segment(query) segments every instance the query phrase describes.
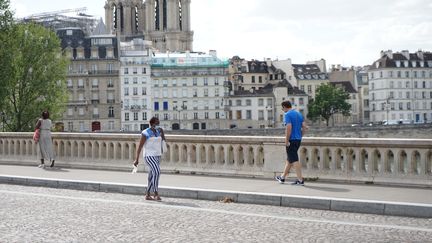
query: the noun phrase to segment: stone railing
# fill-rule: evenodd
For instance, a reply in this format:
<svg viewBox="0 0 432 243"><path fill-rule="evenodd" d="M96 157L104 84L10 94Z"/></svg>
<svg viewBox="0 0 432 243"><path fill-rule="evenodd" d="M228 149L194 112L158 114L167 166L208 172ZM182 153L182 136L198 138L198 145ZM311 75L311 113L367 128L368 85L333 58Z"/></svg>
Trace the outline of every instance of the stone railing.
<svg viewBox="0 0 432 243"><path fill-rule="evenodd" d="M414 184L432 187L432 139L371 139L349 138L309 138L305 137L299 152L303 167L305 177L325 180L352 181L374 183L405 184ZM167 135L168 145L168 152L163 156L162 169L167 172L255 177L262 178L270 178L282 171L286 157L283 137L225 136L173 135ZM57 164L66 167L123 170L129 170L135 156L135 152L140 135L122 134L75 133L53 133L53 138ZM31 133L0 133L0 163L7 164L12 163L16 164L37 165L38 146L33 142Z"/></svg>

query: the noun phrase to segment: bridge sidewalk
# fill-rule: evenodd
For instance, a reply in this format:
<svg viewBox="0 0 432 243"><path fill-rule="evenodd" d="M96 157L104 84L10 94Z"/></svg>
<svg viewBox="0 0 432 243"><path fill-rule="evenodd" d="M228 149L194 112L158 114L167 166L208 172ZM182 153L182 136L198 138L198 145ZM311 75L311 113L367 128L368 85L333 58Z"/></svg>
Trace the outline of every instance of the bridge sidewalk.
<svg viewBox="0 0 432 243"><path fill-rule="evenodd" d="M339 184L312 182L306 182L305 186L293 186L288 183L280 184L273 180L241 178L217 177L194 175L170 174L162 173L160 181L160 196L218 200L225 197L231 198L236 202L298 207L365 213L422 217L432 218L432 189L422 188L381 186L357 184ZM0 183L5 183L36 186L41 186L87 190L104 191L139 194L144 193L147 182L147 174L143 172L135 174L129 172L94 170L87 170L57 167L42 169L36 167L9 165L0 165Z"/></svg>

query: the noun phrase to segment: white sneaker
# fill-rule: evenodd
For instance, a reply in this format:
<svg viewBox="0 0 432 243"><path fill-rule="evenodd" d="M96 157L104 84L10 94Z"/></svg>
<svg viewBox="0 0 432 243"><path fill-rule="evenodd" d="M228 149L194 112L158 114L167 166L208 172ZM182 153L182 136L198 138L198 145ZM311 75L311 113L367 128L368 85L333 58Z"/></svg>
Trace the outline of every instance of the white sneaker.
<svg viewBox="0 0 432 243"><path fill-rule="evenodd" d="M37 166L39 167L37 168L45 168L45 164L41 164Z"/></svg>
<svg viewBox="0 0 432 243"><path fill-rule="evenodd" d="M138 169L138 168L134 163L133 165L133 169L131 173L133 174L137 173Z"/></svg>

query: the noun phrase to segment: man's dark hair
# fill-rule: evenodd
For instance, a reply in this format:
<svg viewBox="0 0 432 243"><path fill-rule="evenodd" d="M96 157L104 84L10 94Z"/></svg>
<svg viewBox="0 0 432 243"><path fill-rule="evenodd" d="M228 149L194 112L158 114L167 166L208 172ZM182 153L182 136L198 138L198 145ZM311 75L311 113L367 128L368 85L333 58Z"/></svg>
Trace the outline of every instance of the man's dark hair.
<svg viewBox="0 0 432 243"><path fill-rule="evenodd" d="M156 123L156 121L160 120L156 117L152 117L149 122L150 124L150 126Z"/></svg>
<svg viewBox="0 0 432 243"><path fill-rule="evenodd" d="M287 101L284 101L281 103L282 107L291 108L292 108L292 105L290 101L286 100Z"/></svg>
<svg viewBox="0 0 432 243"><path fill-rule="evenodd" d="M41 116L42 116L43 119L48 119L49 117L49 112L47 111L43 111Z"/></svg>

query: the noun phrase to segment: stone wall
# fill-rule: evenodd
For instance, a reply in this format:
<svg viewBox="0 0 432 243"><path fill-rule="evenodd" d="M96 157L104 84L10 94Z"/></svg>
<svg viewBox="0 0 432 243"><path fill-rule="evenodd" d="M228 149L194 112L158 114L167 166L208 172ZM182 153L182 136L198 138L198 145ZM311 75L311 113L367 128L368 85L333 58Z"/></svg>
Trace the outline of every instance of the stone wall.
<svg viewBox="0 0 432 243"><path fill-rule="evenodd" d="M368 126L348 126L328 127L322 126L323 127L311 126L309 130L305 135L305 137L329 137L352 138L407 138L432 139L432 124L420 124L416 125L395 125L387 126L379 125L370 127ZM206 135L227 135L250 136L284 136L284 128L271 128L269 129L235 129L213 130L195 130L167 131L168 134L173 134Z"/></svg>

